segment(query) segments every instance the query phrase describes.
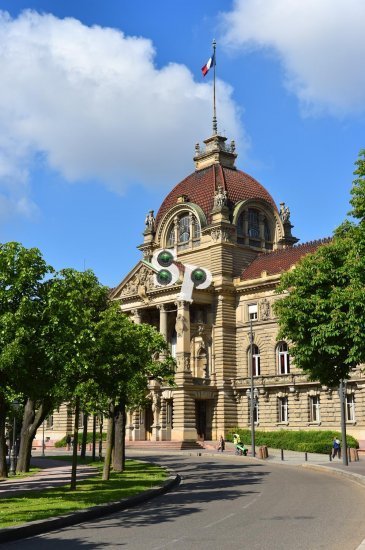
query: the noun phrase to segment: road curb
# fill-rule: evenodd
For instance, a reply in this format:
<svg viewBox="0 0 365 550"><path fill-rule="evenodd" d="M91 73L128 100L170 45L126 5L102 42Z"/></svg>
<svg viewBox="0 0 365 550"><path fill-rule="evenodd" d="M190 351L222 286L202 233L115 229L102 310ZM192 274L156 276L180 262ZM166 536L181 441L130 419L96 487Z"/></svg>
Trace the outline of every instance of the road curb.
<svg viewBox="0 0 365 550"><path fill-rule="evenodd" d="M42 534L108 515L138 505L168 492L180 483L181 479L179 475L169 470L170 474L169 478L159 487L153 488L133 496L114 502L99 505L62 516L48 518L44 520L39 520L27 523L22 525L0 529L0 544L34 536Z"/></svg>
<svg viewBox="0 0 365 550"><path fill-rule="evenodd" d="M304 463L299 466L310 469L334 474L335 475L349 479L364 486L365 486L365 476L353 472L349 472L334 468L329 467L322 465L308 464Z"/></svg>

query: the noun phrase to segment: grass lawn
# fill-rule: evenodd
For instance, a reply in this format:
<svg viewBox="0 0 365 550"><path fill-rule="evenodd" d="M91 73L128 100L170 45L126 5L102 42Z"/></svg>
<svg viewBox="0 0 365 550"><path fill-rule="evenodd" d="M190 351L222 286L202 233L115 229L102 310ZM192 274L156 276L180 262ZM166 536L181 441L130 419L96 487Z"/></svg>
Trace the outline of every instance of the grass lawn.
<svg viewBox="0 0 365 550"><path fill-rule="evenodd" d="M162 483L168 475L164 469L154 465L130 460L126 460L126 470L122 473L111 472L110 481L102 481L101 476L103 464L99 462L91 462L86 459L83 463L87 463L99 469L98 475L79 482L76 491L70 492L69 485L43 491L34 491L21 495L0 499L0 528L12 526L31 521L67 514L74 511L100 504L120 500L151 488ZM61 457L51 457L59 459Z"/></svg>

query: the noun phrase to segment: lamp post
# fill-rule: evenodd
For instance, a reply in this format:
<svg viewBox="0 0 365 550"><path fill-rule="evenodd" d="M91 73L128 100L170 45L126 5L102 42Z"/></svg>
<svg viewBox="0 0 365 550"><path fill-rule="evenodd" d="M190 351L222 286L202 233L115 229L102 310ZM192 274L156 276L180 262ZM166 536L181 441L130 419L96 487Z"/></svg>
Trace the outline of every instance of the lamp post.
<svg viewBox="0 0 365 550"><path fill-rule="evenodd" d="M342 457L344 465L348 466L347 446L346 435L346 416L345 412L346 398L346 381L342 379L340 380L339 391L340 402L341 422L342 444Z"/></svg>
<svg viewBox="0 0 365 550"><path fill-rule="evenodd" d="M45 454L45 421L44 419L42 426L42 455L44 458Z"/></svg>
<svg viewBox="0 0 365 550"><path fill-rule="evenodd" d="M16 473L17 458L16 445L16 412L18 408L19 404L19 402L18 401L14 401L12 405L14 417L13 418L13 436L12 447L10 453L10 463L9 474L15 475Z"/></svg>
<svg viewBox="0 0 365 550"><path fill-rule="evenodd" d="M249 337L250 343L250 361L251 365L250 372L250 390L247 390L247 395L250 399L250 406L251 440L251 448L252 456L255 457L255 431L254 410L256 402L257 396L257 389L254 388L254 383L253 360L253 345L254 335L252 325L252 319L250 316L250 333Z"/></svg>

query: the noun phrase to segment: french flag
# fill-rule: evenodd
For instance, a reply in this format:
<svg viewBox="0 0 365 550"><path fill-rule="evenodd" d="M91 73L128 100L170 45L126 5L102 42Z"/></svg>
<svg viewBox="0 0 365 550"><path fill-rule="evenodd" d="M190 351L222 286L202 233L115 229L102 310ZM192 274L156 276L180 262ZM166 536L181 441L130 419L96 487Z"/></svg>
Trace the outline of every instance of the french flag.
<svg viewBox="0 0 365 550"><path fill-rule="evenodd" d="M206 75L209 71L212 66L214 66L215 62L215 55L213 54L209 59L205 65L203 66L201 70L202 70L203 76L207 76Z"/></svg>

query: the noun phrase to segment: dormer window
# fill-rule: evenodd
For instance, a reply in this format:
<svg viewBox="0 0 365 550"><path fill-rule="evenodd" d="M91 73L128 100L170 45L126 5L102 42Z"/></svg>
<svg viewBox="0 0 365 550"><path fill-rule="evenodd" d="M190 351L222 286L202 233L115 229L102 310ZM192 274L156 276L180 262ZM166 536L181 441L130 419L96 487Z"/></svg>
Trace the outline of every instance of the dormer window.
<svg viewBox="0 0 365 550"><path fill-rule="evenodd" d="M186 212L175 217L169 228L167 233L166 246L170 248L174 247L176 244L179 250L196 246L200 244L200 223L196 216L192 212L186 213Z"/></svg>
<svg viewBox="0 0 365 550"><path fill-rule="evenodd" d="M237 223L237 237L238 243L248 245L257 248L263 248L271 250L273 248L272 235L269 222L265 214L257 208L247 208L240 213Z"/></svg>

